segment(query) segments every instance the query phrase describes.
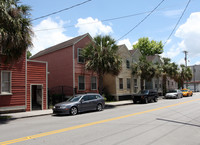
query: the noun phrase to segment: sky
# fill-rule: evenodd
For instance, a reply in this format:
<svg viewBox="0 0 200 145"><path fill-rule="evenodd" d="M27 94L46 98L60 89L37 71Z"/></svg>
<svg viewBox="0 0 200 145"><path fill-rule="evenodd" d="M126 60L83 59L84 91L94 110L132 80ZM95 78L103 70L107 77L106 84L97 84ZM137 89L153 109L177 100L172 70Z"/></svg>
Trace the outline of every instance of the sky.
<svg viewBox="0 0 200 145"><path fill-rule="evenodd" d="M188 51L188 65L200 64L200 0L191 0L184 14L174 32L172 33L187 4L189 0L121 0L92 0L78 6L40 19L34 20L34 19L60 10L71 7L74 5L85 2L87 0L21 0L22 5L23 4L29 5L32 9L31 16L34 34L33 41L33 46L30 50L33 55L38 52L44 49L83 34L88 33L93 37L97 35L109 35L116 40L116 44L126 44L127 48L132 50L132 45L136 44L139 38L147 37L151 40L162 41L164 45L164 53L160 56L170 58L172 62L179 64L185 64L183 51ZM155 9L157 7L159 3L161 3L157 9ZM150 11L155 10L150 15ZM172 32L171 38L168 38ZM120 19L113 19L118 18Z"/></svg>

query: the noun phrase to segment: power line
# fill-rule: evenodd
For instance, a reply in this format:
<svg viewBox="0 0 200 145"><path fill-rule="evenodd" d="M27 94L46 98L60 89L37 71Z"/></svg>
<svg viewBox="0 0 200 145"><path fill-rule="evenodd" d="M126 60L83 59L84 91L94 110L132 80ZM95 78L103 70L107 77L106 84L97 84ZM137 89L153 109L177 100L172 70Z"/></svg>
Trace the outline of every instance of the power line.
<svg viewBox="0 0 200 145"><path fill-rule="evenodd" d="M126 18L140 15L145 14L150 12L152 11L145 11L147 12L142 12L128 15L117 17L107 19L99 20L103 22L116 20L121 19L122 19ZM65 28L73 27L76 25L74 24L75 25L71 25L64 27L57 28L53 28L45 29L37 30L35 31L40 31L51 30ZM99 22L87 22L89 23L84 23L78 25L83 25L97 23Z"/></svg>
<svg viewBox="0 0 200 145"><path fill-rule="evenodd" d="M152 12L150 11L146 11L144 12L136 13L128 15L117 17L107 19L99 20L102 22L110 21L122 19L136 16L141 15ZM56 28L43 29L35 30L35 32L42 31L52 30L66 28L75 27L75 24L71 25L69 25L64 27ZM84 23L78 25L84 25L97 23L99 22L87 22L89 23ZM161 10L160 8L159 10Z"/></svg>
<svg viewBox="0 0 200 145"><path fill-rule="evenodd" d="M146 17L145 17L137 24L130 30L118 39L116 40L118 41L127 35L131 32L136 28L144 21L158 8L165 0L163 0L151 11L150 12Z"/></svg>
<svg viewBox="0 0 200 145"><path fill-rule="evenodd" d="M32 19L31 21L33 21L46 17L53 15L54 15L63 11L65 11L73 8L84 4L93 0L87 0L81 3L79 3L70 7L66 8L63 9L49 14L42 16L41 16L37 18Z"/></svg>
<svg viewBox="0 0 200 145"><path fill-rule="evenodd" d="M191 1L192 0L189 0L185 8L177 22L174 28L168 37L163 46L164 47L167 42L170 38L174 32L179 23L183 16L188 6Z"/></svg>

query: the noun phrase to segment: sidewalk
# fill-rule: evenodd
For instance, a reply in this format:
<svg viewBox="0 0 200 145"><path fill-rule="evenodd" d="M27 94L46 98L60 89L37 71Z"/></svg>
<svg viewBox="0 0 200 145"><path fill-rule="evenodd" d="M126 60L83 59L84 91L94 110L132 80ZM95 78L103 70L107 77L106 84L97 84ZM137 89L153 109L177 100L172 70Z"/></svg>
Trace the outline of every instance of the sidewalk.
<svg viewBox="0 0 200 145"><path fill-rule="evenodd" d="M0 115L0 119L1 121L1 117L7 119L16 119L25 118L34 117L47 115L51 115L52 113L52 109L49 109L45 110L41 110L31 111L25 112L13 113L9 113ZM106 102L105 110L107 108L111 108L119 106L132 104L134 102L131 100L128 100L124 101L110 102Z"/></svg>

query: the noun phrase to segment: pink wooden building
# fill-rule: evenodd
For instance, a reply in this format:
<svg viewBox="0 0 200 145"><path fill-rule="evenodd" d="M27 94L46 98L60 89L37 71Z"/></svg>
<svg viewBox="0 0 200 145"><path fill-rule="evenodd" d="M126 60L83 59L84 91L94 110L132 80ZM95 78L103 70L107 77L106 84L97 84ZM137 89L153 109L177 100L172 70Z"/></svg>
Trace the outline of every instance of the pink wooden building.
<svg viewBox="0 0 200 145"><path fill-rule="evenodd" d="M83 35L82 35L56 45L43 50L31 57L31 59L48 62L48 72L49 70L48 84L49 90L63 86L61 87L67 88L66 95L72 95L81 93L94 92L98 92L98 81L96 73L89 71L85 69L85 63L84 59L81 55L81 50L89 43L93 41L90 35L88 33Z"/></svg>
<svg viewBox="0 0 200 145"><path fill-rule="evenodd" d="M37 61L29 60L26 59L26 53L17 61L11 64L4 64L4 60L6 56L4 55L0 52L0 114L1 112L22 111L30 111L36 109L47 109L47 63L45 62L41 62Z"/></svg>

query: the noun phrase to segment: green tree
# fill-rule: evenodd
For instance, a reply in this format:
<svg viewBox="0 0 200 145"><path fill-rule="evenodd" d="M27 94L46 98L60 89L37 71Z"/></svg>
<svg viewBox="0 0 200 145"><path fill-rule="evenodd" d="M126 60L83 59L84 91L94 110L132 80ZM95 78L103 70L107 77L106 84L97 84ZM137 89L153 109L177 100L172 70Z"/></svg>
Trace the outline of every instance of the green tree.
<svg viewBox="0 0 200 145"><path fill-rule="evenodd" d="M5 63L19 59L26 51L28 47L32 46L31 35L32 37L33 33L31 29L30 11L30 7L25 5L19 5L20 1L18 0L1 0L0 3L0 47L2 48L3 54L7 55Z"/></svg>
<svg viewBox="0 0 200 145"><path fill-rule="evenodd" d="M192 77L192 72L190 68L185 66L186 65L180 65L180 69L177 79L178 79L179 87L185 88L184 87L184 82L191 81Z"/></svg>
<svg viewBox="0 0 200 145"><path fill-rule="evenodd" d="M118 75L120 71L122 66L121 67L122 62L121 58L117 55L118 47L115 43L115 40L113 39L109 36L101 36L99 35L94 38L94 42L90 43L87 47L83 49L82 54L84 57L86 61L86 69L92 70L98 74L99 86L99 93L102 94L103 86L103 76L105 73L109 73L113 75Z"/></svg>
<svg viewBox="0 0 200 145"><path fill-rule="evenodd" d="M139 49L142 55L144 56L148 56L152 55L159 54L163 53L163 45L161 41L159 42L152 40L150 41L148 37L143 37L142 39L141 37L135 45L133 45L133 49Z"/></svg>
<svg viewBox="0 0 200 145"><path fill-rule="evenodd" d="M163 60L162 69L163 85L163 93L164 95L167 91L166 85L167 81L167 77L169 77L175 80L176 80L176 78L178 74L178 65L173 62L174 63L171 63L171 59L169 58L162 58Z"/></svg>
<svg viewBox="0 0 200 145"><path fill-rule="evenodd" d="M29 59L32 55L30 51L28 49L27 51L27 59Z"/></svg>
<svg viewBox="0 0 200 145"><path fill-rule="evenodd" d="M155 75L155 68L153 63L147 61L146 57L140 57L139 60L139 62L134 64L132 68L132 74L135 75L140 76L140 86L142 91L144 88L144 80L147 81L151 81L152 79Z"/></svg>

